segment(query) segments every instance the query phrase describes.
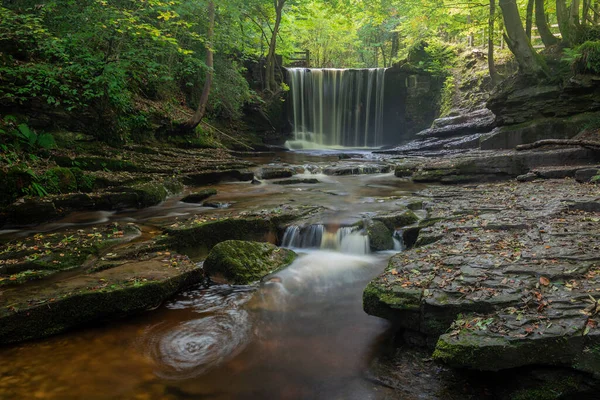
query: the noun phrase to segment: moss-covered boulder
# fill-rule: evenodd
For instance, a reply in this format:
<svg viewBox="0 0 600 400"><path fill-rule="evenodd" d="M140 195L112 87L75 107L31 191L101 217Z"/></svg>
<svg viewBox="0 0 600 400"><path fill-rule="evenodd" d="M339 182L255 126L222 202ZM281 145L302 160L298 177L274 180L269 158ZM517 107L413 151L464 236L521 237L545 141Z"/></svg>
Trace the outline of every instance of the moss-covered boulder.
<svg viewBox="0 0 600 400"><path fill-rule="evenodd" d="M256 173L257 178L262 179L275 179L288 178L294 176L294 170L290 168L284 167L264 167L259 169Z"/></svg>
<svg viewBox="0 0 600 400"><path fill-rule="evenodd" d="M389 250L393 249L394 245L392 233L386 226L383 222L375 220L367 222L366 231L369 238L369 244L372 251L380 251Z"/></svg>
<svg viewBox="0 0 600 400"><path fill-rule="evenodd" d="M277 271L289 265L297 256L293 251L275 246L269 243L229 240L218 244L212 249L204 263L204 269L208 275L222 277L229 282L235 284L249 284L260 279L266 275Z"/></svg>
<svg viewBox="0 0 600 400"><path fill-rule="evenodd" d="M63 193L69 193L76 192L78 188L77 180L73 172L69 168L61 167L56 167L48 170L41 176L40 183L48 193L56 194Z"/></svg>
<svg viewBox="0 0 600 400"><path fill-rule="evenodd" d="M182 198L181 201L187 203L200 203L206 199L217 194L217 193L216 189L204 189L188 195Z"/></svg>
<svg viewBox="0 0 600 400"><path fill-rule="evenodd" d="M400 228L416 223L419 219L412 210L409 210L393 213L381 215L377 215L374 220L382 222L390 231L394 231Z"/></svg>

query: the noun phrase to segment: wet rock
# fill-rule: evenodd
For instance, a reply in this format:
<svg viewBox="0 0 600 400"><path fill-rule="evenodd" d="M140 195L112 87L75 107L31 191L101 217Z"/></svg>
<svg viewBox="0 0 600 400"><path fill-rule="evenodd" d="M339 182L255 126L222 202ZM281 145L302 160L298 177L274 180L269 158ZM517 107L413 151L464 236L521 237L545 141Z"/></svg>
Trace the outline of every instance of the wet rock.
<svg viewBox="0 0 600 400"><path fill-rule="evenodd" d="M258 213L247 213L235 214L216 220L207 220L199 216L183 222L169 225L164 230L167 235L163 240L164 245L181 249L195 248L209 250L220 242L228 240L237 240L267 242L276 242L278 231L284 224L315 212L318 208L312 207L303 209L290 208L270 210Z"/></svg>
<svg viewBox="0 0 600 400"><path fill-rule="evenodd" d="M259 185L263 183L262 182L254 178L253 178L251 182L251 184L255 185Z"/></svg>
<svg viewBox="0 0 600 400"><path fill-rule="evenodd" d="M362 164L358 165L354 164L349 164L347 165L328 167L323 170L323 174L332 176L349 175L375 174L382 173L387 173L391 171L392 167L386 164Z"/></svg>
<svg viewBox="0 0 600 400"><path fill-rule="evenodd" d="M429 210L430 222L421 227L416 245L427 245L393 256L385 273L370 283L363 295L364 307L367 312L392 320L403 329L424 337L424 344L436 348L435 357L453 366L486 370L496 370L528 365L566 365L589 373L600 364L600 352L595 352L596 336L600 337L593 316L597 302L588 295L600 291L600 271L597 264L599 251L597 226L588 222L598 217L598 195L592 186L580 185L573 181L554 181L490 184L456 188L446 187L429 188L418 194L432 197Z"/></svg>
<svg viewBox="0 0 600 400"><path fill-rule="evenodd" d="M207 171L187 174L183 178L184 183L190 185L206 185L230 181L253 181L254 175L251 171L233 169L232 170L212 171Z"/></svg>
<svg viewBox="0 0 600 400"><path fill-rule="evenodd" d="M154 308L168 298L187 287L200 282L203 278L203 271L185 257L173 258L158 254L150 254L138 261L132 261L97 273L79 275L77 279L61 280L50 285L36 288L19 287L18 291L5 290L0 311L0 344L11 343L40 338L60 333L73 328L96 322L118 318Z"/></svg>
<svg viewBox="0 0 600 400"><path fill-rule="evenodd" d="M277 179L293 177L294 173L293 169L285 167L263 167L257 171L256 175L258 179Z"/></svg>
<svg viewBox="0 0 600 400"><path fill-rule="evenodd" d="M199 191L186 196L180 200L183 202L190 203L200 203L204 200L208 198L217 194L217 191L214 189L205 189L200 191Z"/></svg>
<svg viewBox="0 0 600 400"><path fill-rule="evenodd" d="M291 179L279 181L275 181L271 183L281 185L285 185L306 184L317 184L321 182L318 179L314 178L308 178L304 179Z"/></svg>
<svg viewBox="0 0 600 400"><path fill-rule="evenodd" d="M380 251L389 250L393 249L394 245L392 235L392 231L390 231L382 221L374 220L367 222L366 231L369 238L369 244L372 251Z"/></svg>
<svg viewBox="0 0 600 400"><path fill-rule="evenodd" d="M403 227L416 223L419 219L415 213L410 210L403 211L394 213L377 215L372 219L382 222L386 227L386 228L392 232Z"/></svg>
<svg viewBox="0 0 600 400"><path fill-rule="evenodd" d="M206 273L212 277L221 277L233 284L249 284L258 280L267 275L278 271L290 264L297 256L293 251L275 246L269 243L264 243L232 240L228 240L215 245L209 254L204 264L204 269Z"/></svg>

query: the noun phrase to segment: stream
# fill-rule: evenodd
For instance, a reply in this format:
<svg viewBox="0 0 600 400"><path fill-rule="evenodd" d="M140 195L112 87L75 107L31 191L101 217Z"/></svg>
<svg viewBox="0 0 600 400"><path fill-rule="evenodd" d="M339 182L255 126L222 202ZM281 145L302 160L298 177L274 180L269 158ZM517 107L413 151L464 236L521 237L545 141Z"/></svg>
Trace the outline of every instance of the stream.
<svg viewBox="0 0 600 400"><path fill-rule="evenodd" d="M0 399L276 399L397 399L393 390L374 382L366 372L371 362L391 339L392 329L387 321L367 315L362 309L362 292L368 282L382 271L393 252L364 254L364 243L346 242L343 251L313 245L308 248L294 248L301 255L291 266L266 278L257 286L214 285L208 288L194 287L170 300L155 310L132 318L102 324L38 341L0 348ZM159 226L197 214L207 218L233 211L270 209L284 204L319 205L327 208L318 224L347 226L376 211L396 209L405 197L422 188L388 174L341 176L324 176L318 168L338 162L338 154L330 152L278 153L275 161L301 166L307 171L293 178L311 177L320 180L319 184L279 185L266 181L259 185L244 183L223 183L213 186L219 193L209 201L221 204L219 208L182 203L180 195L148 209L113 213L105 212L75 213L62 220L36 227L35 232L55 231L75 226L100 224L112 221L132 222L141 225L144 236L151 236ZM2 232L7 236L33 234L31 230ZM271 157L252 161L263 165L273 161ZM359 162L365 162L371 153L361 152ZM293 247L303 243L297 240L288 243ZM198 261L206 254L196 254Z"/></svg>

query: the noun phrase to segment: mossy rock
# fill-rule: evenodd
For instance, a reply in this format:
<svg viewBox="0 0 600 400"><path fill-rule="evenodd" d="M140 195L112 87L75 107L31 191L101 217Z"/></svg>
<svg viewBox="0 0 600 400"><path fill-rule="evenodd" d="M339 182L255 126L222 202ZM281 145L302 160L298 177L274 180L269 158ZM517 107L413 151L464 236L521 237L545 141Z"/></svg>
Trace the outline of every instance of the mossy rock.
<svg viewBox="0 0 600 400"><path fill-rule="evenodd" d="M379 215L373 219L382 222L386 227L388 229L393 232L397 229L416 223L419 219L412 210L406 210L406 211L385 215Z"/></svg>
<svg viewBox="0 0 600 400"><path fill-rule="evenodd" d="M217 194L217 191L214 189L204 189L186 196L180 200L183 202L188 203L200 203L204 200L208 198Z"/></svg>
<svg viewBox="0 0 600 400"><path fill-rule="evenodd" d="M61 167L56 167L48 170L41 176L40 181L42 185L47 192L52 194L71 193L77 191L77 180L74 174L69 168Z"/></svg>
<svg viewBox="0 0 600 400"><path fill-rule="evenodd" d="M89 171L124 171L135 172L143 170L140 166L136 165L129 161L110 158L98 157L81 157L71 158L67 156L55 156L54 160L59 166L68 168L75 167Z"/></svg>
<svg viewBox="0 0 600 400"><path fill-rule="evenodd" d="M19 293L15 299L7 299L11 307L0 308L0 344L13 343L50 336L77 327L100 321L111 320L154 308L162 302L180 291L203 280L203 271L189 262L180 264L176 267L163 265L164 254L154 259L114 268L91 275L84 275L76 282L64 281L33 291Z"/></svg>
<svg viewBox="0 0 600 400"><path fill-rule="evenodd" d="M218 243L228 240L242 240L265 241L270 234L275 235L277 231L276 226L273 222L267 219L250 217L251 218L228 218L221 220L207 222L195 225L171 228L165 230L168 235L165 241L179 249L194 248L203 248L209 250Z"/></svg>
<svg viewBox="0 0 600 400"><path fill-rule="evenodd" d="M394 244L393 240L392 233L386 226L383 222L375 220L376 221L370 221L367 225L366 231L369 238L369 244L372 251L379 251L390 250L394 248Z"/></svg>
<svg viewBox="0 0 600 400"><path fill-rule="evenodd" d="M81 192L87 193L91 192L95 189L96 177L90 174L85 173L82 169L75 167L70 169L76 180L77 185L77 189Z"/></svg>
<svg viewBox="0 0 600 400"><path fill-rule="evenodd" d="M269 274L278 271L292 263L297 256L293 251L275 246L269 243L230 240L220 243L213 247L204 263L204 268L207 274L211 276L221 276L231 283L236 284L249 284L260 279Z"/></svg>
<svg viewBox="0 0 600 400"><path fill-rule="evenodd" d="M418 330L420 325L420 309L422 294L422 290L406 288L387 288L374 281L368 284L363 293L363 309L367 314L376 316L390 320L400 324L400 326L407 329Z"/></svg>

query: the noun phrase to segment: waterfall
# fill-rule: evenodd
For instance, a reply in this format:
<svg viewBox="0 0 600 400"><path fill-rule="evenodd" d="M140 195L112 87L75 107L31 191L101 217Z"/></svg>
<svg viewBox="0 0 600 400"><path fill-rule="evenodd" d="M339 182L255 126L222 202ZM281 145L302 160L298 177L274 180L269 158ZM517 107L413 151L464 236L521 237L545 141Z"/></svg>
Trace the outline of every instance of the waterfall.
<svg viewBox="0 0 600 400"><path fill-rule="evenodd" d="M307 226L302 228L298 226L294 225L287 227L284 233L282 244L283 247L294 248L318 248L334 250L338 250L345 253L360 254L369 254L369 241L367 236L357 227L343 227L339 228L334 231L329 230L321 224Z"/></svg>
<svg viewBox="0 0 600 400"><path fill-rule="evenodd" d="M314 69L292 68L287 70L290 85L291 117L294 128L294 140L287 143L290 148L323 147L351 147L355 148L376 147L383 145L383 121L385 78L385 68L361 69Z"/></svg>

